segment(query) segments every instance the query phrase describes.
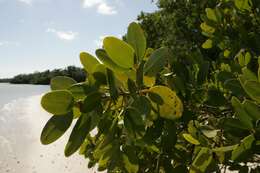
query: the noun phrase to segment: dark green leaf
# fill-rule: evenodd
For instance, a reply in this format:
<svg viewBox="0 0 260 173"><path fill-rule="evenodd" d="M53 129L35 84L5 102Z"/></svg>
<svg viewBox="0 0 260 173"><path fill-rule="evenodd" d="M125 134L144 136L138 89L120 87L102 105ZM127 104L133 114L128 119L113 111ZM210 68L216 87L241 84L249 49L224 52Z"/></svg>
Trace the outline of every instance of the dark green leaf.
<svg viewBox="0 0 260 173"><path fill-rule="evenodd" d="M65 156L68 157L75 153L80 147L81 145L84 141L86 137L90 130L91 123L90 116L87 114L83 114L78 120L72 131L65 149Z"/></svg>
<svg viewBox="0 0 260 173"><path fill-rule="evenodd" d="M153 52L151 56L146 63L144 67L144 73L148 76L154 76L162 70L165 65L167 61L167 59L169 55L168 49L166 48L160 48Z"/></svg>
<svg viewBox="0 0 260 173"><path fill-rule="evenodd" d="M61 137L66 131L70 126L72 122L73 118L73 116L71 112L65 115L61 115L57 116L54 115L46 124L42 131L41 136L41 143L45 145L52 143Z"/></svg>
<svg viewBox="0 0 260 173"><path fill-rule="evenodd" d="M244 109L242 104L240 102L236 97L232 97L231 101L232 105L236 112L237 117L238 117L242 124L243 123L248 129L252 129L253 127L252 120L250 116L248 114Z"/></svg>

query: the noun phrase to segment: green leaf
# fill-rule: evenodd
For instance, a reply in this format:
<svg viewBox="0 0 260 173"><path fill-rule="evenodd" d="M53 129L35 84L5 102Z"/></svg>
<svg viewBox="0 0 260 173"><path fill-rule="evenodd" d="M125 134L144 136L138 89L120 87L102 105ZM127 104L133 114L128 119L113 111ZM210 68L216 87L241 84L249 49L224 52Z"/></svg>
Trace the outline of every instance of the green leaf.
<svg viewBox="0 0 260 173"><path fill-rule="evenodd" d="M196 145L200 145L200 142L196 139L191 136L193 135L188 134L184 133L186 134L183 134L184 139L190 143Z"/></svg>
<svg viewBox="0 0 260 173"><path fill-rule="evenodd" d="M201 130L204 135L209 138L215 138L220 130L213 130L207 129L203 129Z"/></svg>
<svg viewBox="0 0 260 173"><path fill-rule="evenodd" d="M206 172L206 171L208 167L212 161L213 157L212 155L212 151L208 148L202 147L204 148L201 148L199 152L193 162L191 168L191 172L202 172L202 173Z"/></svg>
<svg viewBox="0 0 260 173"><path fill-rule="evenodd" d="M57 76L53 78L52 77L50 84L52 90L64 90L70 88L72 85L78 83L75 80L69 77L63 76Z"/></svg>
<svg viewBox="0 0 260 173"><path fill-rule="evenodd" d="M245 67L242 69L243 75L247 80L254 81L258 81L258 79L256 75L250 70L246 67Z"/></svg>
<svg viewBox="0 0 260 173"><path fill-rule="evenodd" d="M91 124L90 117L88 114L83 114L78 120L72 131L70 136L69 139L68 143L66 145L65 152L65 156L68 157L75 153L80 147L84 141L88 133L89 133Z"/></svg>
<svg viewBox="0 0 260 173"><path fill-rule="evenodd" d="M95 66L99 64L100 64L95 57L88 53L84 52L83 52L81 53L80 54L80 60L82 64L83 65L85 70L90 74L94 73L95 69Z"/></svg>
<svg viewBox="0 0 260 173"><path fill-rule="evenodd" d="M231 91L233 95L240 96L245 96L246 94L239 81L240 80L234 79L229 79L225 81L224 84L224 88L229 90Z"/></svg>
<svg viewBox="0 0 260 173"><path fill-rule="evenodd" d="M127 132L129 136L135 139L139 139L143 137L145 133L144 122L141 115L138 111L133 108L127 108L127 110L125 112L124 121L124 125Z"/></svg>
<svg viewBox="0 0 260 173"><path fill-rule="evenodd" d="M207 76L209 72L210 64L208 61L204 61L200 66L199 72L197 78L198 83L201 84L207 79Z"/></svg>
<svg viewBox="0 0 260 173"><path fill-rule="evenodd" d="M215 32L215 28L211 26L207 25L208 24L204 22L204 24L203 22L200 26L203 31L207 33L212 34Z"/></svg>
<svg viewBox="0 0 260 173"><path fill-rule="evenodd" d="M61 137L66 131L70 126L72 122L73 118L73 116L71 112L65 115L55 116L55 115L51 118L49 120L46 124L42 131L41 136L41 143L45 145L52 143Z"/></svg>
<svg viewBox="0 0 260 173"><path fill-rule="evenodd" d="M244 86L244 88L246 92L251 98L259 103L260 103L260 83L255 81L245 81Z"/></svg>
<svg viewBox="0 0 260 173"><path fill-rule="evenodd" d="M163 104L161 105L159 105L159 112L161 117L164 118L168 119L173 120L177 119L181 117L183 112L183 106L182 102L175 92L170 89L170 88L163 86L154 86L156 87L152 87L148 90L152 93L154 93L158 95L162 98L163 102ZM157 106L156 101L154 104L153 102L153 106L156 108Z"/></svg>
<svg viewBox="0 0 260 173"><path fill-rule="evenodd" d="M245 65L248 65L250 63L251 59L251 54L248 52L246 52L245 57Z"/></svg>
<svg viewBox="0 0 260 173"><path fill-rule="evenodd" d="M209 88L207 95L207 99L206 103L211 106L225 106L226 102L226 101L225 97L224 97L222 92L216 88L212 87L213 88Z"/></svg>
<svg viewBox="0 0 260 173"><path fill-rule="evenodd" d="M244 11L244 10L251 11L251 8L252 4L251 0L235 0L235 5L239 10Z"/></svg>
<svg viewBox="0 0 260 173"><path fill-rule="evenodd" d="M124 166L128 173L137 173L139 169L138 161L138 157L136 155L136 150L132 147L128 146L124 148L124 152L123 157Z"/></svg>
<svg viewBox="0 0 260 173"><path fill-rule="evenodd" d="M231 160L232 159L234 161L239 161L245 157L247 157L247 154L249 154L249 150L251 149L252 145L255 140L255 138L253 134L252 134L248 136L243 139L240 144L236 146L232 152Z"/></svg>
<svg viewBox="0 0 260 173"><path fill-rule="evenodd" d="M135 82L133 80L129 79L127 80L128 88L129 92L133 95L136 95L137 91L137 87Z"/></svg>
<svg viewBox="0 0 260 173"><path fill-rule="evenodd" d="M236 97L232 97L231 101L232 105L236 112L237 117L238 117L242 124L243 123L248 129L252 129L253 127L252 119L251 118L248 114L243 108L242 104L240 102Z"/></svg>
<svg viewBox="0 0 260 173"><path fill-rule="evenodd" d="M88 94L84 101L81 110L83 113L87 113L92 111L100 104L101 100L101 93L97 92L92 92L94 93L90 93L89 96Z"/></svg>
<svg viewBox="0 0 260 173"><path fill-rule="evenodd" d="M205 12L206 10L206 14L208 19L213 21L216 22L218 21L217 18L216 14L214 9L208 8L206 8Z"/></svg>
<svg viewBox="0 0 260 173"><path fill-rule="evenodd" d="M146 39L143 31L139 24L138 24L134 22L129 25L127 35L127 41L134 49L136 54L139 61L143 61L142 60L146 51Z"/></svg>
<svg viewBox="0 0 260 173"><path fill-rule="evenodd" d="M260 120L260 109L258 105L253 102L249 101L250 100L246 100L243 102L243 106L246 111L251 118L256 121L259 120Z"/></svg>
<svg viewBox="0 0 260 173"><path fill-rule="evenodd" d="M109 92L112 99L115 100L117 99L119 95L118 90L116 83L115 76L113 72L114 71L112 71L108 69L107 70L107 79L109 88Z"/></svg>
<svg viewBox="0 0 260 173"><path fill-rule="evenodd" d="M130 69L126 68L125 68L118 65L113 61L111 59L107 54L105 50L101 49L97 49L96 51L96 55L98 58L106 67L115 72L124 72Z"/></svg>
<svg viewBox="0 0 260 173"><path fill-rule="evenodd" d="M66 114L71 111L72 107L73 107L74 101L73 95L69 92L65 90L57 90L55 91L54 91L47 93L42 97L41 102L42 107L48 112L55 115L62 115Z"/></svg>
<svg viewBox="0 0 260 173"><path fill-rule="evenodd" d="M212 48L213 44L213 41L210 39L206 40L202 45L202 48L207 49L208 49Z"/></svg>
<svg viewBox="0 0 260 173"><path fill-rule="evenodd" d="M87 87L85 83L80 83L72 85L68 90L72 93L72 94L75 100L82 100L86 97L85 88L86 87Z"/></svg>
<svg viewBox="0 0 260 173"><path fill-rule="evenodd" d="M114 62L119 66L123 68L133 68L134 62L134 49L129 45L125 42L117 38L113 37L106 37L103 41L103 46L105 50L109 56L112 60Z"/></svg>
<svg viewBox="0 0 260 173"><path fill-rule="evenodd" d="M155 50L150 57L146 63L144 67L144 73L148 76L154 76L162 70L165 65L167 61L167 57L169 56L169 50L166 48L161 48L156 50Z"/></svg>
<svg viewBox="0 0 260 173"><path fill-rule="evenodd" d="M234 147L235 149L237 145L231 145L233 146L228 146L220 147L212 149L213 152L229 152L234 150Z"/></svg>

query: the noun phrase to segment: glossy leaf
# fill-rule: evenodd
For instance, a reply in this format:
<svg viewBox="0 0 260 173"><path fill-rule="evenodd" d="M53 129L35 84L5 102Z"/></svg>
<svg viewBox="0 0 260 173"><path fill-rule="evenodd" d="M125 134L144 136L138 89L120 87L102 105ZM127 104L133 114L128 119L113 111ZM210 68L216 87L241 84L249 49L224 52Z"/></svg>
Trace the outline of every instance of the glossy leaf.
<svg viewBox="0 0 260 173"><path fill-rule="evenodd" d="M106 37L103 41L103 46L108 55L112 60L115 63L119 66L123 68L132 68L134 64L134 49L129 45L123 41L114 37Z"/></svg>
<svg viewBox="0 0 260 173"><path fill-rule="evenodd" d="M183 134L184 139L190 143L196 145L200 145L200 143L197 139L193 138L193 136L189 134L185 134L187 133Z"/></svg>
<svg viewBox="0 0 260 173"><path fill-rule="evenodd" d="M69 88L73 85L77 83L75 80L69 77L63 76L58 76L53 78L52 77L50 84L52 90L64 90Z"/></svg>
<svg viewBox="0 0 260 173"><path fill-rule="evenodd" d="M65 90L56 90L58 91L53 91L46 94L42 97L41 102L42 107L48 112L55 115L63 115L68 113L72 108L74 103L74 99L72 94L69 92Z"/></svg>
<svg viewBox="0 0 260 173"><path fill-rule="evenodd" d="M95 66L99 64L100 64L95 57L90 54L86 52L82 52L81 54L80 52L80 60L84 68L87 72L91 74L94 73L95 69Z"/></svg>
<svg viewBox="0 0 260 173"><path fill-rule="evenodd" d="M101 49L97 49L96 52L96 54L98 58L106 67L115 72L123 72L129 70L126 68L122 67L118 65L113 61L112 60L107 54L105 50Z"/></svg>
<svg viewBox="0 0 260 173"><path fill-rule="evenodd" d="M143 31L139 24L138 24L134 22L129 25L127 35L127 41L134 49L139 61L143 61L142 60L146 51L146 39Z"/></svg>

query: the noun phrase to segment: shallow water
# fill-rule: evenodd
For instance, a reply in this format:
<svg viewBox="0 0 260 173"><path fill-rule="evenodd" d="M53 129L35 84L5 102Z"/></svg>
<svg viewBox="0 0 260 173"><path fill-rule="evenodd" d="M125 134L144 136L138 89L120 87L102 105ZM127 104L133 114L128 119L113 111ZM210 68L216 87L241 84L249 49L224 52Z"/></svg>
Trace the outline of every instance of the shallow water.
<svg viewBox="0 0 260 173"><path fill-rule="evenodd" d="M11 173L55 173L59 172L64 173L79 173L86 172L93 173L95 170L88 170L86 160L77 154L75 154L69 158L65 158L64 153L63 155L65 145L68 139L69 132L55 143L44 147L40 142L40 134L43 127L50 117L50 115L40 108L40 98L43 93L49 90L48 86L18 85L0 84L0 173L10 172Z"/></svg>

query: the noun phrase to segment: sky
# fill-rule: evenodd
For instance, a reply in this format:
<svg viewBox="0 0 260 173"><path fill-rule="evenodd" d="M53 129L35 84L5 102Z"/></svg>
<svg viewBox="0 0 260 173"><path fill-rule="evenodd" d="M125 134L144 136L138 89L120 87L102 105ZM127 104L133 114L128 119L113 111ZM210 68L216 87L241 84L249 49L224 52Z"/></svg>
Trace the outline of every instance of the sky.
<svg viewBox="0 0 260 173"><path fill-rule="evenodd" d="M29 73L37 71L43 71L48 69L63 68L69 65L81 66L78 56L80 52L85 51L93 54L96 49L102 47L102 39L106 36L111 35L119 37L125 34L129 23L136 20L137 15L142 11L147 12L152 12L156 10L156 5L149 0L0 0L0 78L12 77L12 76L23 73Z"/></svg>

